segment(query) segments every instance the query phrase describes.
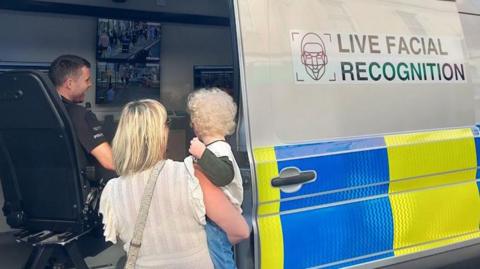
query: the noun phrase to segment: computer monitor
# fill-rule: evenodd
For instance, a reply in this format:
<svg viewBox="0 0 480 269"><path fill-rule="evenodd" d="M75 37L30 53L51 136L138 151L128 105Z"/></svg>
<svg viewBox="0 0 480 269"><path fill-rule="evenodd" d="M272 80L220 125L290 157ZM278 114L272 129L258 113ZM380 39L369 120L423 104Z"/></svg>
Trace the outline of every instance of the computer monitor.
<svg viewBox="0 0 480 269"><path fill-rule="evenodd" d="M156 99L160 99L160 57L161 23L122 20L99 18L97 30L96 104L111 106L121 106L130 101L146 98Z"/></svg>
<svg viewBox="0 0 480 269"><path fill-rule="evenodd" d="M129 63L97 62L96 91L96 103L101 104L115 106L120 106L125 104L130 101L147 98L159 100L160 96L160 65L157 63Z"/></svg>
<svg viewBox="0 0 480 269"><path fill-rule="evenodd" d="M194 89L215 87L222 89L234 97L233 90L233 70L232 66L216 65L198 65L193 67L194 81Z"/></svg>
<svg viewBox="0 0 480 269"><path fill-rule="evenodd" d="M102 61L132 61L136 62L155 61L160 61L161 23L133 21L123 20L107 19L98 18L97 35L97 60Z"/></svg>

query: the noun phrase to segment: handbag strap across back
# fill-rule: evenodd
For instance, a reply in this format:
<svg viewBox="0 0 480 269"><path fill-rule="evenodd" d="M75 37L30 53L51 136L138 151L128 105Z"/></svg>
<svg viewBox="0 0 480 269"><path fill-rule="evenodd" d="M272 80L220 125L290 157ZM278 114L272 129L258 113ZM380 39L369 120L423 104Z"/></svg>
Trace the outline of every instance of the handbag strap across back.
<svg viewBox="0 0 480 269"><path fill-rule="evenodd" d="M165 161L162 161L156 165L155 165L151 173L144 191L138 215L136 220L134 232L133 236L130 243L127 260L125 267L125 269L134 269L138 256L140 249L143 236L143 233L148 215L149 209L153 195L157 179L160 173L165 165Z"/></svg>

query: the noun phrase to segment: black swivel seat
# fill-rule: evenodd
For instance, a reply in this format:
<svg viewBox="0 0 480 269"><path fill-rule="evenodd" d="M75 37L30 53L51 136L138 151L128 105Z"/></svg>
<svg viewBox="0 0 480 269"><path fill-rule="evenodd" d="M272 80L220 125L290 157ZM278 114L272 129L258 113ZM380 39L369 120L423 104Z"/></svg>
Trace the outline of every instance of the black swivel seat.
<svg viewBox="0 0 480 269"><path fill-rule="evenodd" d="M60 247L77 268L87 268L83 261L84 253L79 247L79 242L85 243L83 239L89 237L101 222L98 216L98 202L100 191L97 184L90 184L94 174L86 162L86 158L79 145L70 120L59 96L49 80L44 74L31 71L21 71L0 74L0 179L3 189L5 200L3 211L9 225L13 228L24 229L19 235L23 241L33 244L34 249L25 268L44 268Z"/></svg>

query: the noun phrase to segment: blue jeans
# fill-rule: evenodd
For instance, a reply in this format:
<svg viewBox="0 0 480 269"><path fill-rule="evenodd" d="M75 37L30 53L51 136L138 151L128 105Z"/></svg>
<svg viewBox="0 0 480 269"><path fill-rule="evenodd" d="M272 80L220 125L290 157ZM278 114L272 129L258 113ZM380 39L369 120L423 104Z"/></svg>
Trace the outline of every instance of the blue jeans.
<svg viewBox="0 0 480 269"><path fill-rule="evenodd" d="M214 265L215 269L237 269L233 256L232 246L228 240L226 233L217 225L213 222L207 218L206 232L208 245L210 256Z"/></svg>

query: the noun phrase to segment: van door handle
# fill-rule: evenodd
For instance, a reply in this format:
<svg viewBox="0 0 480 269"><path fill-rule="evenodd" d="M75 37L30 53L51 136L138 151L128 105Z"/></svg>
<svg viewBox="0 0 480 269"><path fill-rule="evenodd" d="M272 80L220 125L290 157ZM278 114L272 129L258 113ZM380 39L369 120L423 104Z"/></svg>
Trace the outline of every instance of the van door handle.
<svg viewBox="0 0 480 269"><path fill-rule="evenodd" d="M316 172L311 170L309 171L305 171L301 172L298 168L294 167L290 167L285 169L281 171L279 176L272 179L270 184L274 187L279 187L282 191L287 192L294 192L299 190L303 184L308 183L315 181L316 177Z"/></svg>

